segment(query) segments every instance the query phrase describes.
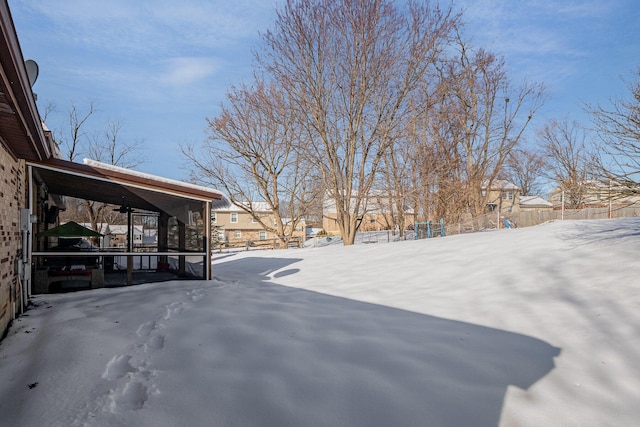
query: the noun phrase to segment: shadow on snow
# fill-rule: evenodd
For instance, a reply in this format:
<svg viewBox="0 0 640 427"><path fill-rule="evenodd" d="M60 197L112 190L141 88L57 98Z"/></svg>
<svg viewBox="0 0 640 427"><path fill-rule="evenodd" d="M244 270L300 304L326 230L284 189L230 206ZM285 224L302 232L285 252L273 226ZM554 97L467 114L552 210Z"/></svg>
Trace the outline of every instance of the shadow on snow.
<svg viewBox="0 0 640 427"><path fill-rule="evenodd" d="M208 359L214 387L205 394L190 394L189 399L203 399L202 406L241 425L283 426L306 425L390 426L395 425L457 426L498 426L505 393L510 385L526 389L551 371L561 350L540 340L520 334L279 285L265 276L299 261L275 258L244 258L215 264L216 276L238 278L236 286L218 289L203 320L212 326L206 334L216 350ZM298 270L290 269L276 273L274 278L295 274ZM185 352L185 357L199 358L195 353Z"/></svg>

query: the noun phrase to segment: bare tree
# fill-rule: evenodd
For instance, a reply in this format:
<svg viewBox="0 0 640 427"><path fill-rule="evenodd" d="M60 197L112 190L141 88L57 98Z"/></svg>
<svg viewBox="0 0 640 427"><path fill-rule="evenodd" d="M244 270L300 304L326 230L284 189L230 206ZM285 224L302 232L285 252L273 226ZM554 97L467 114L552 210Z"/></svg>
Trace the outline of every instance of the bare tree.
<svg viewBox="0 0 640 427"><path fill-rule="evenodd" d="M143 142L137 140L132 142L122 141L121 134L124 124L120 121L108 121L103 132L94 134L88 141L85 152L88 157L94 160L109 164L127 168L135 168L143 163L143 158L139 155L142 149Z"/></svg>
<svg viewBox="0 0 640 427"><path fill-rule="evenodd" d="M283 245L293 233L302 218L307 214L310 201L317 196L309 182L308 164L295 148L295 142L300 138L295 113L290 108L284 93L277 86L257 80L253 87L232 88L227 94L227 103L221 106L221 113L215 118L208 120L210 137L201 151L197 151L191 146L183 147L183 153L192 165L192 177L198 181L205 182L224 189L233 203L250 214L266 230L276 234ZM265 201L276 219L260 217L261 206L253 203Z"/></svg>
<svg viewBox="0 0 640 427"><path fill-rule="evenodd" d="M439 70L439 74L435 79L435 84L431 87L424 85L418 96L425 97L424 108L409 123L406 133L407 165L410 171L413 189L410 193L415 216L418 221L431 221L442 219L448 222L455 222L466 212L467 200L464 182L464 163L458 149L459 129L456 124L457 110L455 103L450 102L450 84L447 77Z"/></svg>
<svg viewBox="0 0 640 427"><path fill-rule="evenodd" d="M50 114L54 112L56 109L56 104L50 101L44 106L44 111L41 115L41 119L43 123L46 123L48 119Z"/></svg>
<svg viewBox="0 0 640 427"><path fill-rule="evenodd" d="M544 89L542 85L525 82L518 86L512 86L507 76L504 61L493 54L482 49L473 50L459 35L456 39L458 50L457 57L453 57L444 66L444 77L447 87L448 99L453 105L452 117L454 121L451 135L457 142L460 157L464 162L464 169L461 177L466 184L468 208L473 216L484 213L490 192L482 190L491 187L494 181L502 171L504 163L520 141L524 132L538 108L542 105Z"/></svg>
<svg viewBox="0 0 640 427"><path fill-rule="evenodd" d="M591 155L588 147L586 130L574 121L565 120L559 121L551 120L538 130L538 136L542 143L542 147L546 162L546 173L549 179L555 182L564 194L565 205L570 208L577 208L584 203L584 198L589 188L590 168Z"/></svg>
<svg viewBox="0 0 640 427"><path fill-rule="evenodd" d="M610 180L615 182L619 196L640 194L640 66L636 72L636 81L627 82L627 86L631 96L612 99L610 107L596 106L587 106L587 110L591 113L598 135L602 142L602 154L597 159L597 169L601 178Z"/></svg>
<svg viewBox="0 0 640 427"><path fill-rule="evenodd" d="M513 149L507 158L505 165L505 178L512 182L520 188L522 195L535 195L539 193L541 189L540 180L544 174L546 164L544 156L530 149Z"/></svg>
<svg viewBox="0 0 640 427"><path fill-rule="evenodd" d="M413 186L411 182L411 164L409 160L413 157L412 146L408 140L408 135L391 143L381 162L379 183L374 184L373 192L378 194L369 194L376 199L376 209L384 209L385 213L383 226L388 229L398 229L401 238L407 226L406 222L405 213L412 199Z"/></svg>
<svg viewBox="0 0 640 427"><path fill-rule="evenodd" d="M89 119L93 116L96 110L94 101L89 101L85 109L79 108L75 103L71 104L68 113L68 127L54 131L55 139L57 144L63 155L67 160L74 161L83 154L87 141L87 132L86 128Z"/></svg>
<svg viewBox="0 0 640 427"><path fill-rule="evenodd" d="M382 158L401 130L403 117L412 114L409 96L419 86L429 66L433 64L457 19L450 9L442 10L426 1L407 1L405 10L391 0L288 0L278 12L274 29L263 35L264 52L256 58L265 71L286 90L307 134L299 146L321 174L326 193L335 202L338 224L345 245L353 244L366 199L373 184Z"/></svg>
<svg viewBox="0 0 640 427"><path fill-rule="evenodd" d="M108 122L103 133L89 134L89 122L96 112L95 102L91 101L83 108L72 102L68 112L68 127L54 131L56 142L66 160L75 161L83 155L105 163L123 167L134 167L139 165L144 161L136 154L143 142L137 141L131 144L121 139L122 122ZM94 230L101 232L100 226L108 209L106 204L88 200L67 200L68 212L63 216L85 222L89 222ZM47 107L47 115L54 108L51 103Z"/></svg>
<svg viewBox="0 0 640 427"><path fill-rule="evenodd" d="M94 134L93 137L89 138L84 149L85 154L90 158L94 160L109 164L127 168L133 168L143 163L142 157L138 155L141 148L142 142L138 141L132 142L123 141L120 136L123 126L122 121L108 121L103 132ZM106 221L106 216L111 213L110 205L100 202L85 200L83 203L93 229L101 233L101 224ZM111 215L110 222L116 221L115 215Z"/></svg>

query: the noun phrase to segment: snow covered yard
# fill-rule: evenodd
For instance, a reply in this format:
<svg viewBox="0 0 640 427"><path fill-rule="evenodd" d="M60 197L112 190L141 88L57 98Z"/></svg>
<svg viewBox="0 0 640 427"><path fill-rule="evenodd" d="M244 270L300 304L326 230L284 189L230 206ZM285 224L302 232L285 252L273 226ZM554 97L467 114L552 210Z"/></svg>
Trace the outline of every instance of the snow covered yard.
<svg viewBox="0 0 640 427"><path fill-rule="evenodd" d="M8 337L0 344L0 426L423 426L634 426L640 422L640 243L640 218L600 221L555 222L536 227L414 241L215 255L213 282L173 282L36 297L36 307L14 323Z"/></svg>

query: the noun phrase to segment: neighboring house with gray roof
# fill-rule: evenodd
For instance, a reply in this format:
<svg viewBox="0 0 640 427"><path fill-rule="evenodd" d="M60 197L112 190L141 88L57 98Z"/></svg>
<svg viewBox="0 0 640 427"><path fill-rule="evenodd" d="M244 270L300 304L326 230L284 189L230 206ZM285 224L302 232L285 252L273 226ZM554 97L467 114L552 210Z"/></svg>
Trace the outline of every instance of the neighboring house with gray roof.
<svg viewBox="0 0 640 427"><path fill-rule="evenodd" d="M486 185L482 188L483 196L487 196L487 211L491 212L499 210L501 214L505 214L519 211L520 204L520 190L518 186L507 180L494 180L489 187Z"/></svg>
<svg viewBox="0 0 640 427"><path fill-rule="evenodd" d="M533 211L531 210L540 211L549 211L553 210L553 204L539 196L520 196L519 201L519 207L521 211Z"/></svg>

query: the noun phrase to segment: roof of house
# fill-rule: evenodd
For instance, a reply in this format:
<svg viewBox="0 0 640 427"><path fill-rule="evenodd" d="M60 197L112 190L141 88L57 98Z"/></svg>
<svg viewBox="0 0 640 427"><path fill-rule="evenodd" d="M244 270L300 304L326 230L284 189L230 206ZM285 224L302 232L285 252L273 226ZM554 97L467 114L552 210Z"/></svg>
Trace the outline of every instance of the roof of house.
<svg viewBox="0 0 640 427"><path fill-rule="evenodd" d="M267 213L272 212L270 205L266 202L254 202L248 203L244 206L250 206L254 212L260 212ZM245 212L247 211L236 204L229 203L228 205L220 207L214 207L214 210L218 212L226 211L229 212Z"/></svg>
<svg viewBox="0 0 640 427"><path fill-rule="evenodd" d="M511 182L506 180L497 179L492 182L490 189L495 190L518 190L519 188L517 185ZM484 190L487 186L487 182L483 183L483 188Z"/></svg>
<svg viewBox="0 0 640 427"><path fill-rule="evenodd" d="M127 234L129 226L125 224L124 225L120 224L116 224L100 223L98 227L102 233L106 235L109 234L113 235L120 234ZM132 225L133 229L141 234L145 228L142 225ZM92 229L91 223L79 223L83 226Z"/></svg>
<svg viewBox="0 0 640 427"><path fill-rule="evenodd" d="M527 206L545 206L552 207L553 205L552 203L546 200L539 196L521 196L519 200L520 205Z"/></svg>

